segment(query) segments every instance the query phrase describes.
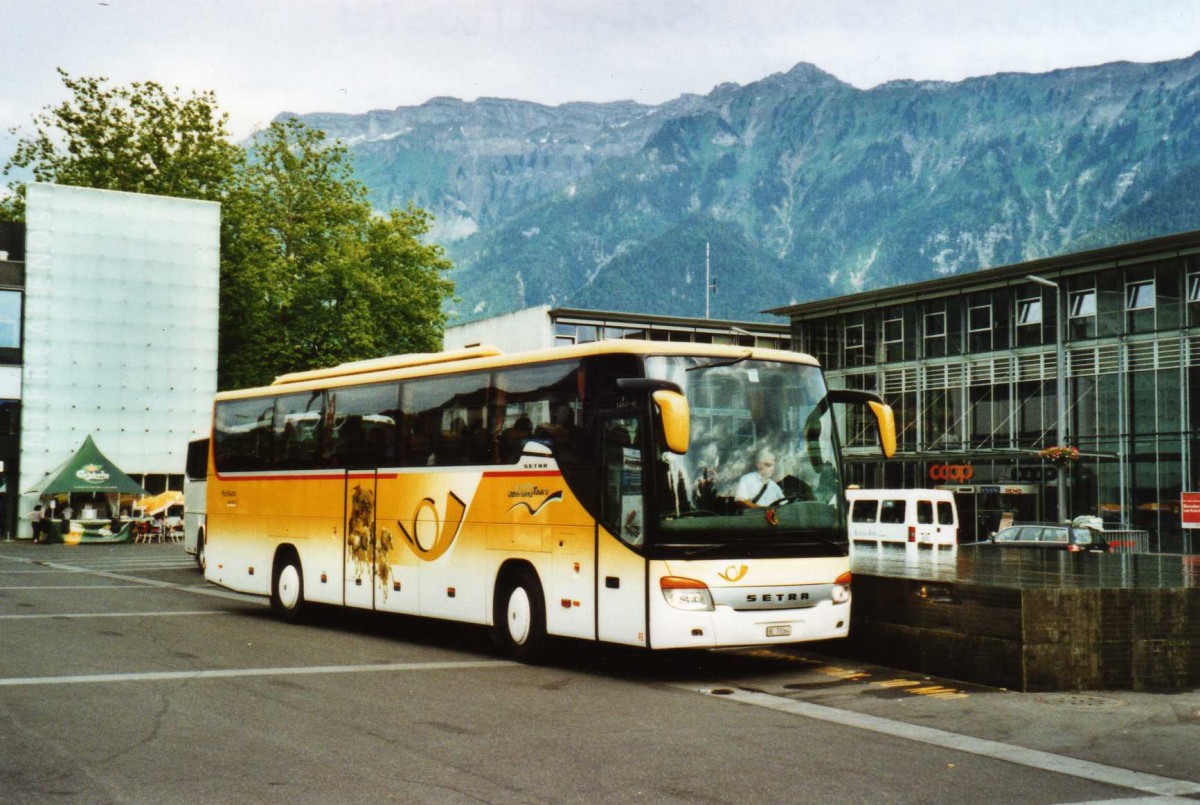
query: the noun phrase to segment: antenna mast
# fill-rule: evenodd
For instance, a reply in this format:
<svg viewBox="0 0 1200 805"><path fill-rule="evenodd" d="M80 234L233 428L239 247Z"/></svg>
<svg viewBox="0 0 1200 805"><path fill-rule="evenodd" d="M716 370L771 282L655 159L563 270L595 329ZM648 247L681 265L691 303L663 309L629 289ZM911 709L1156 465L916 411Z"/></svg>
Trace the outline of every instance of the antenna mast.
<svg viewBox="0 0 1200 805"><path fill-rule="evenodd" d="M706 276L705 283L706 287L705 300L705 319L710 319L710 293L713 289L711 278L710 253L710 243L706 241L705 251L706 257Z"/></svg>

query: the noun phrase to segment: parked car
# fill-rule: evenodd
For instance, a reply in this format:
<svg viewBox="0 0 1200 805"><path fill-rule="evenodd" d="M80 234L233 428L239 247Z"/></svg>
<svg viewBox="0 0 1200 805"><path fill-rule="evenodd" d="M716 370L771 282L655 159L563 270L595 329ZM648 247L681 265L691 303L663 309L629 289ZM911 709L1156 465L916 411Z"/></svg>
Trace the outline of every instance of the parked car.
<svg viewBox="0 0 1200 805"><path fill-rule="evenodd" d="M992 536L991 541L998 546L1033 549L1065 550L1071 552L1110 552L1110 547L1104 537L1103 533L1089 528L1067 525L1026 524L1013 526L1003 529Z"/></svg>

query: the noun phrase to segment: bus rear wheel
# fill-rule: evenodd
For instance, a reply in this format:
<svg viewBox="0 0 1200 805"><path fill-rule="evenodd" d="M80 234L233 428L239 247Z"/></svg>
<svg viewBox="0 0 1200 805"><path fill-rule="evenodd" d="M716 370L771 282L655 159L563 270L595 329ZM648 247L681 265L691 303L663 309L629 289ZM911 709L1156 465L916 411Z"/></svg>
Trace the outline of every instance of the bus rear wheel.
<svg viewBox="0 0 1200 805"><path fill-rule="evenodd" d="M495 631L496 641L500 648L520 662L535 663L544 656L547 640L544 601L540 585L532 572L522 569L511 574L497 590L495 616Z"/></svg>
<svg viewBox="0 0 1200 805"><path fill-rule="evenodd" d="M202 530L197 533L197 538L195 558L198 569L203 574L206 570L205 534Z"/></svg>
<svg viewBox="0 0 1200 805"><path fill-rule="evenodd" d="M271 609L283 619L290 622L298 622L303 618L306 608L304 597L302 568L298 557L293 553L287 553L277 558L274 570L271 597Z"/></svg>

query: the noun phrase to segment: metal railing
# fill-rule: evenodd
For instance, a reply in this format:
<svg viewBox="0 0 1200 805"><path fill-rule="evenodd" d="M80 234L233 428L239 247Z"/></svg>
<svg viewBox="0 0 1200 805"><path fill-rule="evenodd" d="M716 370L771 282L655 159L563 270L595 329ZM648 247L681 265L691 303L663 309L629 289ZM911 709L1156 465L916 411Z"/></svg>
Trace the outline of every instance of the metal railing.
<svg viewBox="0 0 1200 805"><path fill-rule="evenodd" d="M1106 530L1099 532L1108 543L1112 553L1150 553L1150 536L1148 531L1142 530Z"/></svg>

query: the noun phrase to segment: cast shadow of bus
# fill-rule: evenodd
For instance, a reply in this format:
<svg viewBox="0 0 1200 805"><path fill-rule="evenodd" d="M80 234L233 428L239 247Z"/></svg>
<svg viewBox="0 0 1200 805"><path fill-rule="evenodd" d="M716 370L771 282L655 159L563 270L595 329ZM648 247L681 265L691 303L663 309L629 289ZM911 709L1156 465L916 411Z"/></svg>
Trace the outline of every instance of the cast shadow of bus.
<svg viewBox="0 0 1200 805"><path fill-rule="evenodd" d="M711 681L715 678L761 673L796 664L800 651L807 655L820 654L825 643L733 650L671 650L661 651L565 638L550 638L544 651L533 666L646 681ZM288 624L286 628L327 630L381 639L423 648L439 649L470 655L478 659L509 659L506 653L495 645L490 627L421 617L309 604L302 624ZM266 609L256 609L248 614L273 621L276 617Z"/></svg>

